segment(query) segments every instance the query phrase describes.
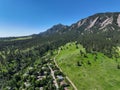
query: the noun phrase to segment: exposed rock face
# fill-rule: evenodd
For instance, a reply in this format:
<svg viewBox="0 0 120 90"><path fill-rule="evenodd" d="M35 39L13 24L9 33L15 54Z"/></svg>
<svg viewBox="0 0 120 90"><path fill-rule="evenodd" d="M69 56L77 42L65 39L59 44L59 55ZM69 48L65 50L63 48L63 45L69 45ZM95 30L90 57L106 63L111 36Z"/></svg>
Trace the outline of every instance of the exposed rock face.
<svg viewBox="0 0 120 90"><path fill-rule="evenodd" d="M91 20L90 25L85 29L89 29L92 28L95 24L97 20L99 17L95 18L92 22Z"/></svg>
<svg viewBox="0 0 120 90"><path fill-rule="evenodd" d="M79 21L78 24L78 28L83 25L86 21L86 19Z"/></svg>
<svg viewBox="0 0 120 90"><path fill-rule="evenodd" d="M106 20L102 22L100 30L101 29L102 29L106 27L107 25L112 24L113 20L113 17L109 18L106 19Z"/></svg>
<svg viewBox="0 0 120 90"><path fill-rule="evenodd" d="M96 30L94 29L99 30L103 31L102 30L104 31L111 30L116 30L117 27L119 30L120 26L120 13L116 12L117 13L99 13L92 16L90 16L86 18L79 21L71 26L69 27L73 27L70 29L75 29L73 30L80 28L84 29L85 31L89 30L88 31Z"/></svg>
<svg viewBox="0 0 120 90"><path fill-rule="evenodd" d="M120 28L120 15L119 13L117 20L118 25Z"/></svg>

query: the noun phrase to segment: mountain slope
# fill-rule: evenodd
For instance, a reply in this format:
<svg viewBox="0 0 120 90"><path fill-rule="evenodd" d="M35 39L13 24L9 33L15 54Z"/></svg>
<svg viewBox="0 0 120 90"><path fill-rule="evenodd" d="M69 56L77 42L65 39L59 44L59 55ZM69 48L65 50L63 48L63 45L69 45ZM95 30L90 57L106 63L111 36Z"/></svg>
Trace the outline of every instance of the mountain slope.
<svg viewBox="0 0 120 90"><path fill-rule="evenodd" d="M87 52L90 52L94 50L101 52L105 54L110 57L113 55L110 53L116 52L112 48L120 45L120 39L119 41L120 35L120 13L118 12L114 12L116 13L100 13L93 15L81 20L76 23L75 23L70 26L57 25L52 27L53 28L49 29L45 32L40 34L40 36L46 37L47 35L48 39L50 37L54 37L53 40L59 41L61 39L67 41L65 42L73 41L77 41L83 45L86 48ZM59 29L57 28L56 30L56 26L60 28ZM46 36L43 35L46 34ZM50 33L47 33L48 32Z"/></svg>

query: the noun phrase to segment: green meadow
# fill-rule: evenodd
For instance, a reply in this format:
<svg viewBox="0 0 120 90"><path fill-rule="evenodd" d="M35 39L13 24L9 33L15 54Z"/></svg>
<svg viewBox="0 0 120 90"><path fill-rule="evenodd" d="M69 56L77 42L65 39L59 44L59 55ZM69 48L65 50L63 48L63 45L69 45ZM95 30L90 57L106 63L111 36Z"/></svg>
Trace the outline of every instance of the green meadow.
<svg viewBox="0 0 120 90"><path fill-rule="evenodd" d="M117 67L120 60L119 57L117 60L108 58L108 57L101 53L97 52L90 53L86 53L86 52L82 45L74 43L69 43L59 48L60 49L60 53L57 55L56 60L60 68L61 68L65 75L67 75L75 85L78 89L79 90L120 90L120 69Z"/></svg>

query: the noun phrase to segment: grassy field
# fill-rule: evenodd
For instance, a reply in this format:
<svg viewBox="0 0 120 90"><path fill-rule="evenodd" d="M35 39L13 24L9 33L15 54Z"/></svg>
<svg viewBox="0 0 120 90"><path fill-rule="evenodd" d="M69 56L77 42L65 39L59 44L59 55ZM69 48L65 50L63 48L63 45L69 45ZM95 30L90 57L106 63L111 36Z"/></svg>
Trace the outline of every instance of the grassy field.
<svg viewBox="0 0 120 90"><path fill-rule="evenodd" d="M32 39L32 37L30 36L26 37L18 37L9 39L5 39L2 41L14 41L23 40Z"/></svg>
<svg viewBox="0 0 120 90"><path fill-rule="evenodd" d="M29 39L33 38L31 36L29 37L22 37L14 39L11 39L11 41L23 40Z"/></svg>
<svg viewBox="0 0 120 90"><path fill-rule="evenodd" d="M77 49L75 43L69 43L64 46L60 47L60 49L61 49L59 54L56 58L56 60L59 66L67 76L71 79L78 89L79 90L120 90L120 69L117 68L118 63L120 60L117 61L113 59L108 58L108 57L101 53L97 53L97 55L88 53L84 56L80 54L80 50L84 52L85 54L85 49L80 45L79 44ZM81 66L78 66L78 62L82 62ZM95 58L96 55L96 60Z"/></svg>

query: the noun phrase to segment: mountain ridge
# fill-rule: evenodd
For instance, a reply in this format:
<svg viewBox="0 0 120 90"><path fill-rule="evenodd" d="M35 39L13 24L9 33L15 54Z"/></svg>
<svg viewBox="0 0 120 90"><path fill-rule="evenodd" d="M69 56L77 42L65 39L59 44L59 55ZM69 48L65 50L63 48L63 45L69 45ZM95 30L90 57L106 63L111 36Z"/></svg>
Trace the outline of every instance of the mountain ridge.
<svg viewBox="0 0 120 90"><path fill-rule="evenodd" d="M89 16L85 18L81 19L74 23L70 25L66 25L59 23L55 25L54 25L50 28L43 32L41 32L38 34L27 35L30 36L34 37L37 36L43 36L50 35L56 33L63 34L63 32L65 32L73 30L79 30L80 32L87 31L93 32L95 29L103 31L113 30L117 30L120 31L120 12L105 12L101 13L97 13ZM1 37L2 39L6 38L10 38L8 37ZM17 36L20 37L27 37L25 36ZM14 37L9 37L12 38Z"/></svg>
<svg viewBox="0 0 120 90"><path fill-rule="evenodd" d="M46 34L57 33L57 32L62 33L61 31L67 30L68 28L68 31L82 29L82 31L91 31L96 29L104 31L111 30L116 30L114 29L120 30L120 12L109 12L105 13L99 13L92 15L80 20L75 23L74 23L69 26L61 24L54 25L53 27L42 33Z"/></svg>

